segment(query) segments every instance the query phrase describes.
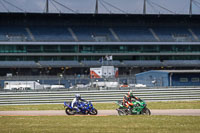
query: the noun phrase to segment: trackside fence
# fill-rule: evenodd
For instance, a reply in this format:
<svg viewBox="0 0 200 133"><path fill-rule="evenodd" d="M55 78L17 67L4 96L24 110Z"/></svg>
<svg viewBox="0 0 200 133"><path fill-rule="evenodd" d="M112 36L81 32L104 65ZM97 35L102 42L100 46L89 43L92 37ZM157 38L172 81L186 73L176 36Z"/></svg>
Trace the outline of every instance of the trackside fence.
<svg viewBox="0 0 200 133"><path fill-rule="evenodd" d="M0 105L11 105L18 104L16 105L25 104L60 104L64 102L65 101L71 101L74 97L74 95L78 93L82 95L82 97L90 101L95 102L113 102L124 99L123 98L123 96L130 90L95 90L91 91L51 91L31 92L0 92ZM168 101L189 100L200 100L200 88L137 88L139 89L134 89L135 96L139 97L147 101Z"/></svg>

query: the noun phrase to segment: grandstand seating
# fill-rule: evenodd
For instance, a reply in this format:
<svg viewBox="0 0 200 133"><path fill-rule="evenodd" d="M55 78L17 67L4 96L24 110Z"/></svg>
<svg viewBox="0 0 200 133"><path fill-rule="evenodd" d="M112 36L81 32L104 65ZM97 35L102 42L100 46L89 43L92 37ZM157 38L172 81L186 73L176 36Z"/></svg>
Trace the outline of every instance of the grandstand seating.
<svg viewBox="0 0 200 133"><path fill-rule="evenodd" d="M157 35L159 37L160 41L194 41L194 39L187 29L184 27L154 27L153 29Z"/></svg>
<svg viewBox="0 0 200 133"><path fill-rule="evenodd" d="M68 13L23 13L1 13L0 30L0 69L1 67L0 77L10 73L14 75L40 75L38 76L47 75L58 75L61 73L75 77L81 78L85 73L89 78L89 68L105 66L114 66L119 69L119 75L132 75L141 71L164 68L162 69L199 69L200 63L200 28L199 24L200 18L197 14L191 17L188 15L176 15L149 14L145 15L141 14L88 14L82 13L78 14ZM112 61L106 61L111 58L104 58L111 55L113 56ZM62 79L59 77L56 82L60 81ZM104 61L99 62L101 57ZM75 81L72 81L75 85Z"/></svg>
<svg viewBox="0 0 200 133"><path fill-rule="evenodd" d="M26 30L24 29L27 27L13 26L1 26L0 29L0 41L29 41L30 39L30 38Z"/></svg>
<svg viewBox="0 0 200 133"><path fill-rule="evenodd" d="M99 26L31 26L27 27L19 26L4 26L0 27L0 41L72 41L76 41L68 30L68 28L71 28L78 40L79 41L104 41L102 42L111 41L125 41L142 42L140 41L147 42L151 42L158 41L154 36L149 30L149 28L150 28L154 31L156 36L161 40L159 41L168 41L166 42L175 41L196 41L192 35L188 30L189 29L185 27L148 27L122 26L105 27ZM195 33L199 39L200 37L200 29L196 28L192 28L190 29ZM112 29L119 39L120 40L116 40L116 39L109 29L109 28L113 28ZM35 39L36 40L33 40L30 36L30 35L26 30L26 28L28 28Z"/></svg>
<svg viewBox="0 0 200 133"><path fill-rule="evenodd" d="M81 26L77 27L72 27L72 29L77 37L79 41L116 41L113 36L109 30L109 28L107 27L98 27L86 26L82 27L84 26ZM98 39L98 37L100 38L102 39Z"/></svg>
<svg viewBox="0 0 200 133"><path fill-rule="evenodd" d="M191 28L191 29L198 38L199 40L200 38L200 28L199 28L195 27L197 28Z"/></svg>
<svg viewBox="0 0 200 133"><path fill-rule="evenodd" d="M55 26L37 26L35 27L30 27L30 31L31 31L37 42L38 41L74 41L74 40L68 30L67 27Z"/></svg>
<svg viewBox="0 0 200 133"><path fill-rule="evenodd" d="M128 26L124 27L120 26L122 27L113 27L114 30L119 37L121 41L152 41L156 41L156 40L151 33L147 27L134 27ZM141 39L142 37L142 40Z"/></svg>

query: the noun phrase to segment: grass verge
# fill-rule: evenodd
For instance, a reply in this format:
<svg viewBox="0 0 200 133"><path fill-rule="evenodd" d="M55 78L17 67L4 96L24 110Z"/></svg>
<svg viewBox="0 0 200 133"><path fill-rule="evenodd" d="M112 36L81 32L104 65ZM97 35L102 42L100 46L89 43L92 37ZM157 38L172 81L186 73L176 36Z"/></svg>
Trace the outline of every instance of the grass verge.
<svg viewBox="0 0 200 133"><path fill-rule="evenodd" d="M71 133L75 132L82 133L94 133L92 132L99 133L127 133L131 132L148 133L161 133L159 132L168 133L191 133L189 132L195 133L199 133L200 129L200 116L119 116L65 116L67 117L59 116L34 116L30 117L20 116L2 116L0 119L0 132L4 133L8 132L11 133L18 132L23 133L27 132L48 133Z"/></svg>
<svg viewBox="0 0 200 133"><path fill-rule="evenodd" d="M200 109L200 101L172 101L168 102L148 102L147 104L149 109ZM6 111L23 110L64 110L64 108L63 104L44 104L42 105L4 105L0 106L0 111ZM119 107L114 103L94 103L94 107L99 110L114 110Z"/></svg>

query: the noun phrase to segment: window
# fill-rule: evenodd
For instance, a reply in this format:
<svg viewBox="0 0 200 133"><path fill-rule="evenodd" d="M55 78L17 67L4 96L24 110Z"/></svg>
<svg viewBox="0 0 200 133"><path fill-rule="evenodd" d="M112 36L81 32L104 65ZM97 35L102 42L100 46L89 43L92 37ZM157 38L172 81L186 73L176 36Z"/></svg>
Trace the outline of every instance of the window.
<svg viewBox="0 0 200 133"><path fill-rule="evenodd" d="M58 51L58 46L54 45L45 45L43 46L44 52L58 52L59 50Z"/></svg>
<svg viewBox="0 0 200 133"><path fill-rule="evenodd" d="M199 78L197 77L195 77L190 79L192 80L190 81L195 82L199 82Z"/></svg>
<svg viewBox="0 0 200 133"><path fill-rule="evenodd" d="M179 81L182 82L188 82L188 78L180 78Z"/></svg>
<svg viewBox="0 0 200 133"><path fill-rule="evenodd" d="M42 52L42 46L38 45L28 45L26 46L27 52L31 53Z"/></svg>
<svg viewBox="0 0 200 133"><path fill-rule="evenodd" d="M119 47L120 49L118 50L124 50L125 48L125 46L121 46Z"/></svg>

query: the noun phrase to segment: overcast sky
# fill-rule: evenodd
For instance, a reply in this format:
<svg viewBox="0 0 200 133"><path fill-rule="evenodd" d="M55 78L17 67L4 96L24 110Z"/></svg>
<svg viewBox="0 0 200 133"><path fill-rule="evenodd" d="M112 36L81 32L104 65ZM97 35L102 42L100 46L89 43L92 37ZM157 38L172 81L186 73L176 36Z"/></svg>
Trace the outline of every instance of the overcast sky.
<svg viewBox="0 0 200 133"><path fill-rule="evenodd" d="M159 14L157 13L164 14L172 13L183 14L188 14L189 12L189 6L190 0L147 0L147 13L152 14ZM142 13L143 11L143 6L144 0L99 0L99 12L102 13ZM49 8L50 12L55 12L70 13L74 12L68 9L69 8L79 13L94 13L95 9L95 4L96 0L49 0ZM21 10L16 8L20 8L27 12L44 12L45 10L45 4L46 0L0 0L0 11L3 12L21 12ZM200 0L193 0L193 13L196 14L200 14ZM67 8L65 8L58 4L56 1L66 6ZM166 10L162 8L166 8L168 10Z"/></svg>

